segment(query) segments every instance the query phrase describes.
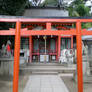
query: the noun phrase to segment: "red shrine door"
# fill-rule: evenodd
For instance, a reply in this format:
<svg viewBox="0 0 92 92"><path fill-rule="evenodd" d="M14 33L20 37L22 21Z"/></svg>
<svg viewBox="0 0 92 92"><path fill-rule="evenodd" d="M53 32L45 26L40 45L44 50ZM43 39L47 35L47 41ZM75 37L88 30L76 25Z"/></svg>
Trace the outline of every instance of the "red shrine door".
<svg viewBox="0 0 92 92"><path fill-rule="evenodd" d="M61 37L61 50L65 49L69 49L73 48L73 36L64 36L66 37Z"/></svg>
<svg viewBox="0 0 92 92"><path fill-rule="evenodd" d="M51 62L53 59L55 61L56 60L57 50L55 49L57 48L56 44L57 46L56 41L57 41L55 36L53 39L51 36L47 36L45 40L43 36L40 36L38 39L38 37L34 39L33 37L33 53L32 54L34 63L35 62Z"/></svg>

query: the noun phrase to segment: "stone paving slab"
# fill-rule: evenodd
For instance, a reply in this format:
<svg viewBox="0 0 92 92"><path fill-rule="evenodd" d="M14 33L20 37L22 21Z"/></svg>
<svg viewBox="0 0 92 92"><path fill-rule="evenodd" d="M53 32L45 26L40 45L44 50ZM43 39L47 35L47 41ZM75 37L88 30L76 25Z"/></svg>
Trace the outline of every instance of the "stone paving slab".
<svg viewBox="0 0 92 92"><path fill-rule="evenodd" d="M27 83L25 87L23 92L69 92L62 79L57 75L31 75L31 77L30 75Z"/></svg>

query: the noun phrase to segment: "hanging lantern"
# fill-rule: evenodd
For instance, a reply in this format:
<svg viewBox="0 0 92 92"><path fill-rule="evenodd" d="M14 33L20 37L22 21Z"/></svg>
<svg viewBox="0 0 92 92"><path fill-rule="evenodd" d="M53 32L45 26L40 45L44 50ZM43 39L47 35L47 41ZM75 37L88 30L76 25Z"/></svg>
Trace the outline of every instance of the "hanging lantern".
<svg viewBox="0 0 92 92"><path fill-rule="evenodd" d="M38 35L37 37L39 38L41 36Z"/></svg>
<svg viewBox="0 0 92 92"><path fill-rule="evenodd" d="M51 39L53 36L54 35L51 35Z"/></svg>
<svg viewBox="0 0 92 92"><path fill-rule="evenodd" d="M47 37L45 36L43 36L43 38L45 41Z"/></svg>

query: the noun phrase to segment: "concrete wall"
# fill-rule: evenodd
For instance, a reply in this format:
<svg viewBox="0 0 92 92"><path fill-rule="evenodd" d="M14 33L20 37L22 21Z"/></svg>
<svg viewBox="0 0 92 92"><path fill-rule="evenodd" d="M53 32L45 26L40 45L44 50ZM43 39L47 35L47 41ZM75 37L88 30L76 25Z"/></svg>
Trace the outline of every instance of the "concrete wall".
<svg viewBox="0 0 92 92"><path fill-rule="evenodd" d="M67 17L68 15L68 11L59 9L26 9L23 15L23 16L32 17Z"/></svg>

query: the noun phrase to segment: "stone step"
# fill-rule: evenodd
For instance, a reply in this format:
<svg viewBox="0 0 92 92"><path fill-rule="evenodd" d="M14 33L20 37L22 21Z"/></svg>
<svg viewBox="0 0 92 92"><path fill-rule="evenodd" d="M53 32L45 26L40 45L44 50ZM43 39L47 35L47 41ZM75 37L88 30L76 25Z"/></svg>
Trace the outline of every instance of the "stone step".
<svg viewBox="0 0 92 92"><path fill-rule="evenodd" d="M41 71L37 72L36 73L35 71L31 73L33 74L37 75L35 74L42 75L54 75L58 74L58 72L54 72L48 71L50 72L45 71Z"/></svg>
<svg viewBox="0 0 92 92"><path fill-rule="evenodd" d="M39 66L41 65L36 66L38 65L29 65L31 66L26 65L20 66L20 69L49 69L47 68L52 69L76 69L76 65L74 64L69 66L67 65L68 66L64 66L52 65L51 66L49 65L41 66L43 65Z"/></svg>
<svg viewBox="0 0 92 92"><path fill-rule="evenodd" d="M67 66L67 64L55 63L28 63L25 65L30 66Z"/></svg>
<svg viewBox="0 0 92 92"><path fill-rule="evenodd" d="M74 73L59 73L61 74L57 74L61 77L72 77L72 79L74 75L72 74Z"/></svg>
<svg viewBox="0 0 92 92"><path fill-rule="evenodd" d="M55 73L74 73L76 69L75 67L37 67L39 66L35 67L31 66L32 67L28 67L22 68L24 67L20 68L21 73L22 72L26 72L24 73L28 72L29 73L34 73L32 72L37 73L41 73L39 74L43 73L46 74L50 73L48 74L52 73L50 74Z"/></svg>
<svg viewBox="0 0 92 92"><path fill-rule="evenodd" d="M63 64L63 65L58 63L54 64L55 63L51 64L53 63L50 63L46 64L31 64L27 65L29 64L24 64L20 65L20 68L24 68L24 69L32 67L30 68L49 68L49 67L53 68L53 67L57 68L61 68L66 67L64 68L72 67L76 67L76 64L69 65L65 64Z"/></svg>
<svg viewBox="0 0 92 92"><path fill-rule="evenodd" d="M83 78L83 82L87 83L91 82L92 84L92 75L88 76L84 76Z"/></svg>
<svg viewBox="0 0 92 92"><path fill-rule="evenodd" d="M45 64L47 65L41 64L36 65L38 64L32 64L30 65L26 65L20 66L20 71L25 73L29 73L40 74L52 74L65 73L75 73L76 69L76 65L66 66L61 66L57 64Z"/></svg>

